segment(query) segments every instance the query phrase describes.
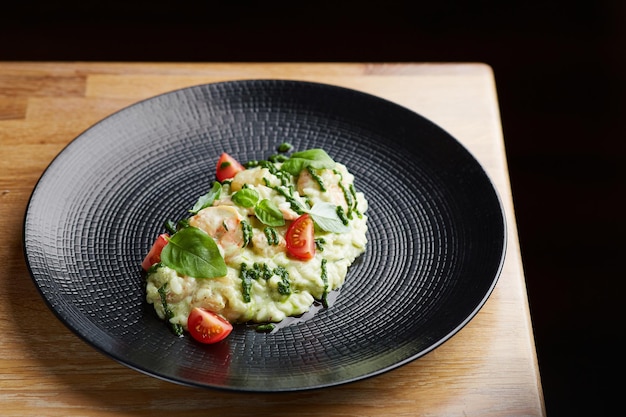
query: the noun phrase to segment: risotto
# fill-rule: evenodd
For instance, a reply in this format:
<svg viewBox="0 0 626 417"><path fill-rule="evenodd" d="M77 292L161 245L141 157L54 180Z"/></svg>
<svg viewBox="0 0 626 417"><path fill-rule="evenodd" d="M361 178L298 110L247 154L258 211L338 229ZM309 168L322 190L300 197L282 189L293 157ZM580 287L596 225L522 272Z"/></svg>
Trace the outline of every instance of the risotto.
<svg viewBox="0 0 626 417"><path fill-rule="evenodd" d="M288 154L283 144L279 153L263 161L252 161L242 165L224 152L219 159L216 169L216 180L208 193L200 197L188 217L168 226L168 232L160 235L141 266L146 270L146 297L160 318L167 321L180 335L184 331L194 332L189 323L196 310L213 314L226 323L277 323L290 316L298 316L308 311L315 302L327 306L328 293L342 286L349 267L366 248L367 202L363 194L355 189L353 176L343 164L336 162L321 149L314 149Z"/></svg>

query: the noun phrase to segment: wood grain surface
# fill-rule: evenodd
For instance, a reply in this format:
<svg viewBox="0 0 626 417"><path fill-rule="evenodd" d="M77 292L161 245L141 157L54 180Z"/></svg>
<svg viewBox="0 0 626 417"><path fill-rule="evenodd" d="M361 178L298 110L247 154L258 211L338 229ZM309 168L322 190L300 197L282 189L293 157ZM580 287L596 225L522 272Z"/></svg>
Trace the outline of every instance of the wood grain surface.
<svg viewBox="0 0 626 417"><path fill-rule="evenodd" d="M490 67L477 63L443 64L212 63L202 64L164 63L0 62L0 229L3 237L0 241L0 416L151 416L155 415L228 416L544 416L545 411L516 229L494 78ZM333 388L282 394L244 394L180 386L151 377L118 363L85 343L58 320L39 294L29 274L22 250L22 225L30 194L49 163L69 142L97 121L135 102L177 88L218 81L262 78L296 79L340 85L380 96L416 111L443 127L461 142L485 168L497 188L506 211L508 234L506 262L495 290L478 315L453 338L424 357L379 376Z"/></svg>

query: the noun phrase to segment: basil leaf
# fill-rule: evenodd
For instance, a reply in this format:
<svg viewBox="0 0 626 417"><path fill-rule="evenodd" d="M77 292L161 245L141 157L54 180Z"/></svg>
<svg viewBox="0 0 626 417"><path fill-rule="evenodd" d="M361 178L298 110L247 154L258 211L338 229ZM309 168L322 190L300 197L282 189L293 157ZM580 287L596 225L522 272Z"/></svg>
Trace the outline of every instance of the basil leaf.
<svg viewBox="0 0 626 417"><path fill-rule="evenodd" d="M293 153L289 159L281 165L281 169L293 175L297 175L305 168L309 166L315 169L333 168L336 165L334 161L323 149L317 148L307 150Z"/></svg>
<svg viewBox="0 0 626 417"><path fill-rule="evenodd" d="M232 195L232 200L238 205L245 208L254 207L257 203L259 199L259 195L257 191L251 188L244 188Z"/></svg>
<svg viewBox="0 0 626 417"><path fill-rule="evenodd" d="M298 175L306 166L306 160L299 158L291 158L283 163L280 170L290 173L292 175Z"/></svg>
<svg viewBox="0 0 626 417"><path fill-rule="evenodd" d="M282 213L279 209L276 204L267 199L263 199L256 205L255 209L255 214L258 219L263 223L269 226L281 226L285 224L285 221Z"/></svg>
<svg viewBox="0 0 626 417"><path fill-rule="evenodd" d="M323 149L319 148L315 148L308 150L297 152L291 154L291 158L299 158L314 162L313 167L317 169L324 168L330 168L334 167L335 163L332 159Z"/></svg>
<svg viewBox="0 0 626 417"><path fill-rule="evenodd" d="M326 202L318 202L310 209L306 211L312 218L315 223L322 229L329 232L338 233L344 233L349 231L350 227L344 224L337 213L337 206Z"/></svg>
<svg viewBox="0 0 626 417"><path fill-rule="evenodd" d="M205 232L198 228L190 226L180 230L171 237L163 249L161 255L161 262L181 274L197 278L212 278L225 276L227 272L226 265L214 240Z"/></svg>
<svg viewBox="0 0 626 417"><path fill-rule="evenodd" d="M200 197L190 211L191 213L196 214L201 210L212 205L215 200L219 198L221 191L221 184L216 181L213 185L210 191L206 194Z"/></svg>

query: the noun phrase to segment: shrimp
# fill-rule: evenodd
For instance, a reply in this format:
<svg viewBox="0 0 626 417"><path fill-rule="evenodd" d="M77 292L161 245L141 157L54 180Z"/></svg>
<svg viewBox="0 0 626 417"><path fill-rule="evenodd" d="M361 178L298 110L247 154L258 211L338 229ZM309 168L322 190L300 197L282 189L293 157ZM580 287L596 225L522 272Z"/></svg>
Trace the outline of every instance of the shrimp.
<svg viewBox="0 0 626 417"><path fill-rule="evenodd" d="M298 175L297 186L298 193L303 196L307 196L314 200L317 199L348 209L348 205L343 190L340 185L340 176L329 169L316 170L317 180L308 170L304 170ZM325 191L323 191L318 180L323 184Z"/></svg>
<svg viewBox="0 0 626 417"><path fill-rule="evenodd" d="M299 214L294 211L290 206L290 203L286 201L279 203L278 206L279 209L283 215L284 220L295 220L298 216L299 218Z"/></svg>
<svg viewBox="0 0 626 417"><path fill-rule="evenodd" d="M204 231L215 239L218 245L222 247L226 253L230 252L236 248L242 248L244 239L243 232L240 226L243 219L235 207L223 205L211 206L203 209L194 216L190 218L189 223L191 226L199 228Z"/></svg>

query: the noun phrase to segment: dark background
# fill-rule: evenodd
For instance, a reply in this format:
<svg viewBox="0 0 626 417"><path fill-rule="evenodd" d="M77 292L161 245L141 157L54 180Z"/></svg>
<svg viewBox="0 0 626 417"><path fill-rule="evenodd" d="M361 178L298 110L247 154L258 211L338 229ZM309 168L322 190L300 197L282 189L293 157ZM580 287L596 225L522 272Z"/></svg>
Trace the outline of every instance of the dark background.
<svg viewBox="0 0 626 417"><path fill-rule="evenodd" d="M452 1L318 2L206 1L122 1L90 2L85 0L23 1L0 6L0 60L249 61L486 62L495 73L525 272L548 416L599 416L608 414L621 397L624 332L623 303L624 206L621 200L625 192L626 36L626 2L620 0L576 1Z"/></svg>

